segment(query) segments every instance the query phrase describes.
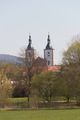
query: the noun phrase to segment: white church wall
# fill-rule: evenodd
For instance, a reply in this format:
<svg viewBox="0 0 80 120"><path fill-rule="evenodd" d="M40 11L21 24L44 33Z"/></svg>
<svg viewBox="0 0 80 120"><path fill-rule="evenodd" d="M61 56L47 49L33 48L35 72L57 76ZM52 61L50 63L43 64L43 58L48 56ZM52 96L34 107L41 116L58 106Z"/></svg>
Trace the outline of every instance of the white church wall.
<svg viewBox="0 0 80 120"><path fill-rule="evenodd" d="M52 50L45 50L45 56L43 57L47 58L45 59L52 58ZM48 52L49 52L49 53L48 54Z"/></svg>
<svg viewBox="0 0 80 120"><path fill-rule="evenodd" d="M55 51L53 49L53 65L55 65Z"/></svg>
<svg viewBox="0 0 80 120"><path fill-rule="evenodd" d="M52 49L48 50L50 49L45 49L44 52L44 59L48 60L47 61L47 66L51 66L54 65L54 50Z"/></svg>

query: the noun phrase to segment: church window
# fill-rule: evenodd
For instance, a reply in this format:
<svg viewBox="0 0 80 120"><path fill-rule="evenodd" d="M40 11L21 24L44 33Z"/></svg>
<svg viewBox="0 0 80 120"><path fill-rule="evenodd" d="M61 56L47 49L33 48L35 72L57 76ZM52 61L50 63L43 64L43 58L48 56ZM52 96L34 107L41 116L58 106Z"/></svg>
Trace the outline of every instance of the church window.
<svg viewBox="0 0 80 120"><path fill-rule="evenodd" d="M48 52L48 56L50 56L50 52Z"/></svg>
<svg viewBox="0 0 80 120"><path fill-rule="evenodd" d="M31 56L30 51L28 55L29 55L29 58Z"/></svg>
<svg viewBox="0 0 80 120"><path fill-rule="evenodd" d="M50 61L48 61L48 65L50 65Z"/></svg>

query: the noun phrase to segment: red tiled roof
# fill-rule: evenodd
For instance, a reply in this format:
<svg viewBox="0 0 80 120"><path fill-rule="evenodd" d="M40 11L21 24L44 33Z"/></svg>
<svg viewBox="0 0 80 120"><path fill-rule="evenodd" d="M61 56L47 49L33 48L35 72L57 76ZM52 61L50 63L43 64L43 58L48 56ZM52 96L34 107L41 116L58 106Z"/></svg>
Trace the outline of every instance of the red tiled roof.
<svg viewBox="0 0 80 120"><path fill-rule="evenodd" d="M49 71L60 71L60 66L46 66L46 70Z"/></svg>

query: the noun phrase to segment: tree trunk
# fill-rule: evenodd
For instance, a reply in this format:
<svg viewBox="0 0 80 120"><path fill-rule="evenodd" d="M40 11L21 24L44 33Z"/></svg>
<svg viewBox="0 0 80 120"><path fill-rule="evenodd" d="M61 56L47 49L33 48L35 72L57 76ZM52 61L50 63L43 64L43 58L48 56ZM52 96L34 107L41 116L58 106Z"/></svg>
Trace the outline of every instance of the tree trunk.
<svg viewBox="0 0 80 120"><path fill-rule="evenodd" d="M28 104L29 102L29 94L28 96Z"/></svg>
<svg viewBox="0 0 80 120"><path fill-rule="evenodd" d="M51 100L51 95L50 97L50 102Z"/></svg>
<svg viewBox="0 0 80 120"><path fill-rule="evenodd" d="M28 99L28 104L30 100L30 85L31 87L30 83L31 79L29 77L29 88Z"/></svg>
<svg viewBox="0 0 80 120"><path fill-rule="evenodd" d="M68 96L67 101L69 104L69 98Z"/></svg>

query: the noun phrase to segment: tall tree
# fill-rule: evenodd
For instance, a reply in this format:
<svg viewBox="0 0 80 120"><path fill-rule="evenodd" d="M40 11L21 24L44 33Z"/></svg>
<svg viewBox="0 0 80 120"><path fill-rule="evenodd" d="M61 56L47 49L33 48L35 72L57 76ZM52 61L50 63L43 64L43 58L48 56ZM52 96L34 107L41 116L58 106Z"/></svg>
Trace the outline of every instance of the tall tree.
<svg viewBox="0 0 80 120"><path fill-rule="evenodd" d="M6 105L7 105L8 101L9 103L8 98L11 97L12 91L12 87L11 82L4 73L0 71L0 106L3 107Z"/></svg>
<svg viewBox="0 0 80 120"><path fill-rule="evenodd" d="M26 55L26 49L24 48L20 50L20 54L21 66L20 64L21 69L19 69L19 71L17 75L18 75L20 81L21 80L25 81L25 83L27 87L28 91L27 89L28 94L27 92L28 96L28 103L30 99L31 86L32 76L33 78L34 74L40 74L44 69L45 64L46 66L46 61L43 59L39 57L36 57L36 53L34 57L33 58L33 54L30 54L29 57Z"/></svg>
<svg viewBox="0 0 80 120"><path fill-rule="evenodd" d="M64 67L64 73L63 71L64 75L63 79L64 77L64 82L69 84L65 84L65 90L66 88L66 87L70 89L68 89L69 91L68 90L69 95L73 93L71 92L72 90L75 92L72 92L76 95L74 96L79 95L80 91L80 86L79 88L80 84L80 35L76 35L78 36L74 36L70 45L69 45L67 50L63 52L63 54L62 63Z"/></svg>
<svg viewBox="0 0 80 120"><path fill-rule="evenodd" d="M73 72L72 69L68 68L70 69L63 70L65 71L63 72L61 78L62 76L62 83L61 81L62 85L61 88L62 86L61 91L62 91L61 95L66 97L68 103L71 97L73 97L74 93L75 82L74 78L75 78L74 70Z"/></svg>

